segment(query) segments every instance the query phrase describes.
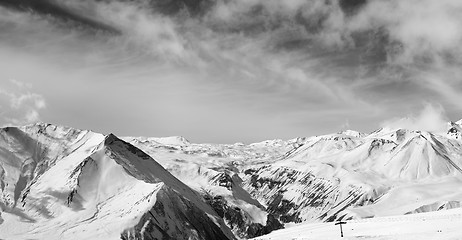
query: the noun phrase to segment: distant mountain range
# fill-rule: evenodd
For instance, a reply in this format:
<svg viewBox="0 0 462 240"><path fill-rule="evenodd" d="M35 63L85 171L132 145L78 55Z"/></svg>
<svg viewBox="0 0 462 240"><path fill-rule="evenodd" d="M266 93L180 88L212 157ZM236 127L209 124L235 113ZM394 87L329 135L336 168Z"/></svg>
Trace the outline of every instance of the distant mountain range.
<svg viewBox="0 0 462 240"><path fill-rule="evenodd" d="M9 239L245 239L260 236L294 223L359 219L427 212L460 207L462 200L462 121L449 123L445 134L403 129L380 129L369 134L349 130L340 133L287 140L272 140L250 144L194 144L182 137L155 138L145 137L118 137L112 134L105 135L89 131L42 123L18 127L9 127L0 129L0 239Z"/></svg>

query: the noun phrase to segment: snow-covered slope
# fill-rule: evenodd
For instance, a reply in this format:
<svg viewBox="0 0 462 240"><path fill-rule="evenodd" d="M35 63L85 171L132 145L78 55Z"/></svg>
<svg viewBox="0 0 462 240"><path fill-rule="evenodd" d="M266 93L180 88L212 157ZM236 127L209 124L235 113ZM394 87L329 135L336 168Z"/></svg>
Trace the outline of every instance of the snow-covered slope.
<svg viewBox="0 0 462 240"><path fill-rule="evenodd" d="M156 138L146 137L127 137L120 139L114 136L46 124L38 124L17 128L0 129L0 238L12 239L37 238L135 239L225 239L257 237L291 225L342 220L357 221L373 218L437 211L461 207L462 198L462 140L459 136L462 128L460 122L449 123L447 134L403 129L381 129L369 134L349 130L334 134L286 140L271 140L250 144L194 144L181 137Z"/></svg>
<svg viewBox="0 0 462 240"><path fill-rule="evenodd" d="M2 209L0 229L0 238L13 239L37 238L58 239L135 239L234 239L233 235L220 218L195 192L168 172L147 154L111 134L106 136L89 132L57 127L49 125L33 125L21 129L9 128L2 130L2 158L0 162L2 171Z"/></svg>
<svg viewBox="0 0 462 240"><path fill-rule="evenodd" d="M157 158L162 159L161 163L176 176L201 193L217 211L239 208L244 217L236 219L224 217L226 222L239 236L250 237L255 235L249 234L249 227L240 230L236 225L258 223L272 230L280 228L281 223L312 221L332 221L336 219L347 219L419 212L458 207L462 200L458 184L460 182L462 162L462 143L448 135L402 129L381 129L370 134L359 133L351 130L329 135L295 139L287 141L273 140L247 145L242 144L226 145L192 144L176 147L157 145L148 141L139 142L131 138L131 142ZM232 188L241 189L248 193L246 203L251 203L260 210L259 214L237 203L245 197L233 192ZM257 216L271 216L272 222L256 221ZM217 184L216 178L222 180Z"/></svg>
<svg viewBox="0 0 462 240"><path fill-rule="evenodd" d="M410 215L361 219L357 220L347 221L342 227L344 237L340 237L340 227L333 222L325 223L307 223L294 226L287 229L276 231L270 234L253 239L256 240L282 240L291 239L295 240L310 239L314 240L339 239L350 239L411 240L449 240L462 239L462 208L443 211L423 213Z"/></svg>
<svg viewBox="0 0 462 240"><path fill-rule="evenodd" d="M462 176L462 142L453 139L427 132L401 130L392 131L381 131L362 138L340 134L309 138L304 145L285 158L273 164L250 169L246 171L244 188L271 210L280 213L284 222L298 222L308 220L332 220L345 218L366 217L436 210L441 207L452 207L457 202L456 206L462 201L461 190L458 184ZM353 207L371 205L360 210L350 211Z"/></svg>
<svg viewBox="0 0 462 240"><path fill-rule="evenodd" d="M173 136L169 137L158 137L160 138L154 137L127 137L123 138L129 141L136 141L140 143L145 143L156 146L186 146L190 144L190 143L186 138L179 136Z"/></svg>
<svg viewBox="0 0 462 240"><path fill-rule="evenodd" d="M168 145L160 144L152 138L140 138L126 137L125 140L138 147L159 161L170 172L189 186L201 194L205 201L211 206L233 231L236 236L243 238L258 236L283 227L276 217L267 213L265 208L246 191L242 188L243 182L239 174L242 169L249 165L273 162L279 158L283 157L285 153L292 149L297 140L286 141L278 140L272 140L246 145L237 143L229 145L200 144Z"/></svg>

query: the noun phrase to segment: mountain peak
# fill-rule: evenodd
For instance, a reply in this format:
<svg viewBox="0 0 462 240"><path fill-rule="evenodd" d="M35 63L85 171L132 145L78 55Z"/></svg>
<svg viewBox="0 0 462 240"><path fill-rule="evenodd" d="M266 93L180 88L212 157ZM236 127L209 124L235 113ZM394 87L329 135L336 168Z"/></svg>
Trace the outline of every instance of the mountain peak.
<svg viewBox="0 0 462 240"><path fill-rule="evenodd" d="M345 130L340 132L337 134L341 134L354 137L360 138L366 136L366 134L353 130Z"/></svg>
<svg viewBox="0 0 462 240"><path fill-rule="evenodd" d="M5 129L0 140L0 150L8 152L8 156L0 153L0 203L6 210L1 212L0 220L9 219L0 225L1 236L6 238L20 234L22 238L32 238L67 239L75 237L87 239L118 239L135 234L146 234L144 238L155 239L187 239L191 234L200 239L234 239L232 233L216 213L191 189L179 180L143 151L111 134L105 135L42 123L17 128ZM66 220L66 225L58 236L51 226L59 225ZM30 222L14 220L16 215L22 218L27 218ZM82 219L92 220L82 224ZM149 224L150 231L144 231ZM46 199L46 201L36 201L36 199ZM99 228L105 223L105 229ZM126 203L132 203L128 208Z"/></svg>
<svg viewBox="0 0 462 240"><path fill-rule="evenodd" d="M109 145L115 141L120 139L112 133L111 133L109 134L105 137L105 142L104 140L105 145Z"/></svg>

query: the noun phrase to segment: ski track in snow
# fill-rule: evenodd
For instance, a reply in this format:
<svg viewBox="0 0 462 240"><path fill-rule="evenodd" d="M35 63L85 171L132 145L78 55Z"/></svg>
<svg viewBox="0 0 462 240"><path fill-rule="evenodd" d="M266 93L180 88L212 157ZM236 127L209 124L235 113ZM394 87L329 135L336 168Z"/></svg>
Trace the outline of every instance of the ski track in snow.
<svg viewBox="0 0 462 240"><path fill-rule="evenodd" d="M339 239L339 225L318 222L339 218L350 219L344 227L345 239L462 239L462 209L457 209L407 215L403 214L447 208L459 207L462 200L462 177L460 171L462 164L462 142L457 137L461 134L453 131L449 136L417 131L384 129L368 135L352 131L285 141L273 140L250 144L194 144L181 137L154 138L126 137L127 145L114 136L43 124L19 128L24 132L0 146L5 149L14 148L19 166L1 154L0 160L5 160L0 180L10 184L3 193L6 200L10 192L14 192L14 202L1 203L0 239L46 238L51 239L120 239L121 231L139 224L140 232L146 232L151 217L158 225L168 223L152 209L156 201L157 194L161 189L181 196L206 214L215 225L220 226L221 221L198 193L209 195L211 199L219 198L224 207L234 210L245 224L265 224L270 217L269 210L288 217L297 210L299 214L285 224L287 228L256 238L260 240L295 239ZM45 162L46 171L35 176L37 169L31 174L20 167L31 158ZM294 220L307 222L294 225ZM242 229L232 228L237 235ZM168 194L165 199L177 198ZM42 154L45 159L38 159L38 154ZM21 190L15 189L19 182ZM21 178L30 175L31 179Z"/></svg>
<svg viewBox="0 0 462 240"><path fill-rule="evenodd" d="M289 240L342 239L359 239L404 240L432 239L449 240L462 239L462 208L442 211L399 216L373 218L347 221L343 226L344 237L340 238L340 227L334 223L336 222L326 223L300 224L292 226L286 229L275 231L267 235L255 238L252 240Z"/></svg>

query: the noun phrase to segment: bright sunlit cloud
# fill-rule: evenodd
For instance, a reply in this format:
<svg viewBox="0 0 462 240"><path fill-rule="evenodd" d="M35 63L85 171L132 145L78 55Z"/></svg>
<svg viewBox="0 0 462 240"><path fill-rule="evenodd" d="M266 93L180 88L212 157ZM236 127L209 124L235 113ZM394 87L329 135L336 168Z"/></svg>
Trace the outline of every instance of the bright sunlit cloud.
<svg viewBox="0 0 462 240"><path fill-rule="evenodd" d="M4 85L0 85L0 118L3 123L3 126L10 125L19 125L37 122L40 120L40 111L46 107L46 103L44 97L37 93L32 92L32 84L19 81L15 79L8 79Z"/></svg>
<svg viewBox="0 0 462 240"><path fill-rule="evenodd" d="M382 123L382 127L386 128L397 129L401 129L418 130L434 132L441 133L445 133L447 130L449 119L445 116L445 112L442 106L437 106L429 104L426 104L419 114L415 115L410 115L404 118L388 120Z"/></svg>
<svg viewBox="0 0 462 240"><path fill-rule="evenodd" d="M2 125L40 120L118 134L159 136L183 135L193 141L214 142L256 141L271 138L285 138L334 132L343 129L346 121L349 128L367 132L376 129L386 118L413 115L424 102L433 102L445 109L449 120L459 120L461 110L460 99L462 88L461 72L458 68L462 43L461 14L462 4L455 0L436 1L360 0L312 1L264 1L260 0L202 1L168 5L141 1L79 1L62 0L45 3L58 5L71 15L26 11L0 6L0 62L4 69L0 74L2 78ZM20 114L11 112L13 102L22 109Z"/></svg>

